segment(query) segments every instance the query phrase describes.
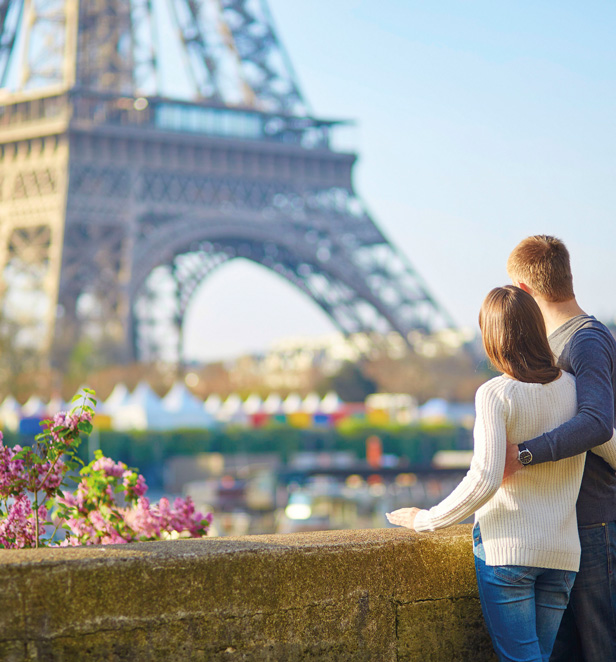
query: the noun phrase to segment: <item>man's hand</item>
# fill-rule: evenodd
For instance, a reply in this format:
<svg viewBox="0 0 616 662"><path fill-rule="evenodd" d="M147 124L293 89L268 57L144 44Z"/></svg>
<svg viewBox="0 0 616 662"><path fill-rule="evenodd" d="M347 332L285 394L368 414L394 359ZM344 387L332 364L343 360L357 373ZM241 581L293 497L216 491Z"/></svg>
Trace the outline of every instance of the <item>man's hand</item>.
<svg viewBox="0 0 616 662"><path fill-rule="evenodd" d="M389 522L395 525L406 527L412 529L414 528L414 521L416 516L420 509L415 507L411 508L404 508L396 510L391 513L386 513L386 516Z"/></svg>
<svg viewBox="0 0 616 662"><path fill-rule="evenodd" d="M507 443L506 450L506 459L503 479L507 478L515 473L524 466L522 464L519 460L518 457L519 450L517 444L513 444Z"/></svg>

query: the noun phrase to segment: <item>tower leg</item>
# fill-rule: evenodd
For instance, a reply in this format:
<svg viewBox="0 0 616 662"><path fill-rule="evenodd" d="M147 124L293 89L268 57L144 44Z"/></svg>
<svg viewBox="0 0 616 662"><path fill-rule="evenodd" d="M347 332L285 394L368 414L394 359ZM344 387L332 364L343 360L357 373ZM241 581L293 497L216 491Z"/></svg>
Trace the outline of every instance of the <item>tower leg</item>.
<svg viewBox="0 0 616 662"><path fill-rule="evenodd" d="M52 344L56 316L64 236L64 220L67 194L68 150L67 142L55 136L28 140L4 147L0 156L0 180L2 184L0 203L0 258L2 319L15 324L19 331L14 339L16 346L25 348L47 357Z"/></svg>

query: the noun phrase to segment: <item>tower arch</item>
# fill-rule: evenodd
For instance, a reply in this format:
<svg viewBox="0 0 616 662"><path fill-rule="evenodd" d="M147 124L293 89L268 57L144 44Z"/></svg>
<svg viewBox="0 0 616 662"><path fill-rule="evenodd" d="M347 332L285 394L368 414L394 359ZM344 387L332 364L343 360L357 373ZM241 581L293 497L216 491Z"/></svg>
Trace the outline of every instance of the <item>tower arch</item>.
<svg viewBox="0 0 616 662"><path fill-rule="evenodd" d="M140 344L146 327L154 338L168 335L169 319L180 333L184 314L197 287L220 265L241 256L266 267L312 298L345 334L397 332L407 340L413 330L431 331L454 324L410 264L367 213L351 182L356 154L334 150L329 139L341 121L312 116L263 0L169 0L192 89L182 98L170 98L157 82L166 50L151 30L157 3L87 0L32 0L29 21L23 19L24 0L0 0L0 81L16 80L20 83L3 98L0 114L0 271L4 277L3 314L15 314L7 302L24 301L18 290L27 280L30 290L44 292L47 305L17 312L34 331L26 338L39 339L39 349L52 355L90 334L114 349L114 359L140 358L156 351L156 343ZM175 304L163 308L166 320L144 313L153 300L168 295L171 282ZM47 57L34 47L42 39L53 46ZM21 76L7 76L21 62Z"/></svg>

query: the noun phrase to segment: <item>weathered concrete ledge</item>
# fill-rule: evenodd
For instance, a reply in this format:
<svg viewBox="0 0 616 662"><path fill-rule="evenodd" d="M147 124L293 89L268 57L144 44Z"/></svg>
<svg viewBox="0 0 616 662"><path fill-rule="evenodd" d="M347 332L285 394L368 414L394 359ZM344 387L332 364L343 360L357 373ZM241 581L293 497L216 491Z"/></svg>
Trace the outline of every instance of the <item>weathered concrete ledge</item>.
<svg viewBox="0 0 616 662"><path fill-rule="evenodd" d="M339 660L481 662L495 659L481 616L473 567L470 528L467 524L435 534L418 534L402 529L361 530L146 543L106 547L0 551L0 660L11 662L105 661L168 662L263 660Z"/></svg>

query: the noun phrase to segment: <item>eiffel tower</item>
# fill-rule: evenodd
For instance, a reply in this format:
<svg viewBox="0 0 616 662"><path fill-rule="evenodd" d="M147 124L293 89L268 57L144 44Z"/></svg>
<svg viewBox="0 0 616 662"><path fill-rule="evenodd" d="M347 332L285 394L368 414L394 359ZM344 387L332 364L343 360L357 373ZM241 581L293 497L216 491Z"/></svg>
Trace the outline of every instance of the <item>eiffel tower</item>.
<svg viewBox="0 0 616 662"><path fill-rule="evenodd" d="M181 359L183 320L196 290L214 269L238 257L258 263L287 280L312 299L344 334L401 334L409 343L413 333L454 326L407 260L373 221L352 187L352 171L356 155L333 150L330 140L340 121L312 116L264 0L0 0L0 312L19 326L19 342L58 356L85 336L108 348L117 360Z"/></svg>

